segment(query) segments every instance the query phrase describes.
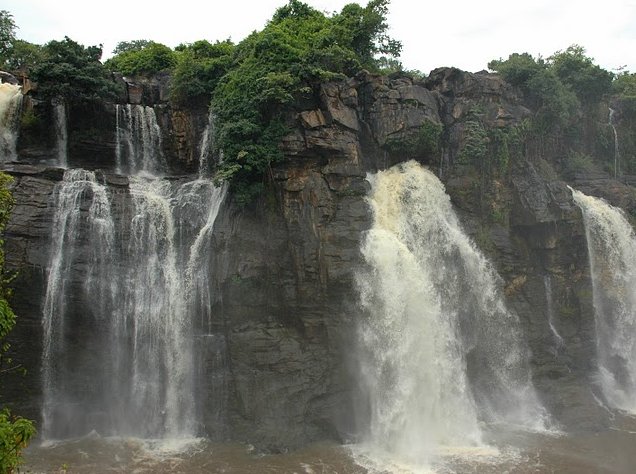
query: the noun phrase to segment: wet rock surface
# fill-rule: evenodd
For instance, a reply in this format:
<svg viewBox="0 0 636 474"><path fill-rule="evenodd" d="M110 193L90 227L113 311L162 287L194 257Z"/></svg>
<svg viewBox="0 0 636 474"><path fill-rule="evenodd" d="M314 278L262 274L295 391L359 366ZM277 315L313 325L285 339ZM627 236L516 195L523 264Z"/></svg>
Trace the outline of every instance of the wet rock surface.
<svg viewBox="0 0 636 474"><path fill-rule="evenodd" d="M214 327L225 336L228 371L228 411L223 427L216 426L213 406L203 406L201 423L209 433L218 429L230 438L278 450L321 439L345 440L356 430L354 417L356 320L361 317L355 280L362 261L359 248L365 231L371 226L372 216L366 202L366 174L412 157L390 155L386 145L389 140L408 140L427 122L444 128L442 149L417 158L440 174L465 228L499 271L509 306L519 314L530 350L534 382L544 403L562 427L573 430L595 430L607 425L607 414L594 399L595 350L592 292L582 218L564 181L539 157L529 156L512 164L506 176L485 178L482 171L459 162L458 155L466 140L466 119L478 105L488 127L502 129L520 123L530 113L515 92L496 75L445 68L433 71L425 81L363 73L346 81L323 84L309 103L290 114L291 132L281 141L286 160L273 167L263 195L248 207L238 207L230 194L215 223L213 245ZM54 187L63 175L60 169L15 164L4 167L16 180L13 188L17 204L5 235L8 270L17 271L13 304L20 321L12 336L14 357L29 370L27 378L6 382L1 396L29 416L38 417L41 342L41 310L45 289L53 213ZM127 178L114 175L114 109L111 103L97 110L76 110L84 134L71 140L70 164L107 170L104 179L120 200L117 209L126 209ZM173 111L167 104L159 114L168 159L174 172L192 172L196 167L196 151L206 119L206 111ZM601 196L631 212L636 206L634 188L603 175L578 175L569 183L586 193ZM163 100L161 82L142 87L129 83L128 92L131 103L156 103ZM25 134L20 153L29 160L50 144ZM546 281L550 282L552 301L547 302ZM204 374L212 378L214 367L204 367ZM553 330L563 339L558 344Z"/></svg>

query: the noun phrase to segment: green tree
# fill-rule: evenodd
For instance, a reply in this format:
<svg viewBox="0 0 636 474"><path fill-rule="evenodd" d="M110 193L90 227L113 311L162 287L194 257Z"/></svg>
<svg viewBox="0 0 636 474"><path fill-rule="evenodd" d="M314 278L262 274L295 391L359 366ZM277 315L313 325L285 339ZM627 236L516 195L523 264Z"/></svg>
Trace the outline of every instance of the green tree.
<svg viewBox="0 0 636 474"><path fill-rule="evenodd" d="M5 10L0 10L0 64L4 63L15 40L15 31L17 27L13 19L12 14Z"/></svg>
<svg viewBox="0 0 636 474"><path fill-rule="evenodd" d="M88 100L112 98L116 95L116 86L109 73L100 62L102 51L101 45L85 47L65 36L64 41L52 41L43 46L43 59L33 67L31 75L32 79L38 82L38 94L46 98L61 97L68 101Z"/></svg>
<svg viewBox="0 0 636 474"><path fill-rule="evenodd" d="M5 67L10 71L16 72L19 71L27 73L40 63L45 58L42 46L27 42L22 40L16 39L13 43L12 47L7 55L5 62Z"/></svg>
<svg viewBox="0 0 636 474"><path fill-rule="evenodd" d="M535 116L533 122L534 128L542 134L548 133L552 130L563 129L575 115L579 105L577 98L573 92L567 87L562 82L552 69L542 69L530 78L526 83L527 97L530 103L535 110Z"/></svg>
<svg viewBox="0 0 636 474"><path fill-rule="evenodd" d="M581 45L570 45L564 52L559 51L553 54L548 60L551 68L563 83L573 91L584 106L591 107L597 104L606 95L610 92L613 79L613 74L594 64L593 58L587 56L585 50Z"/></svg>
<svg viewBox="0 0 636 474"><path fill-rule="evenodd" d="M354 3L345 5L340 13L333 18L335 37L337 41L355 52L364 68L377 69L378 61L377 56L381 55L390 58L396 58L400 56L402 48L401 42L390 37L387 33L389 25L386 20L388 13L389 0L371 0L364 8Z"/></svg>
<svg viewBox="0 0 636 474"><path fill-rule="evenodd" d="M627 97L636 98L636 73L623 72L616 77L612 84L612 89L613 93L623 97Z"/></svg>
<svg viewBox="0 0 636 474"><path fill-rule="evenodd" d="M35 433L35 427L31 421L11 414L7 408L0 410L0 472L5 473L13 472L21 463L21 453ZM10 359L5 356L10 346L4 340L16 323L16 317L7 301L10 295L7 285L7 280L4 276L4 252L2 248L2 241L0 241L0 366L0 374L7 371L15 370ZM13 179L5 173L0 172L0 232L3 231L9 219L14 202L12 195L8 188Z"/></svg>
<svg viewBox="0 0 636 474"><path fill-rule="evenodd" d="M535 75L546 68L545 62L540 58L536 59L528 53L513 53L505 60L501 59L497 60L493 60L488 63L488 68L499 73L506 81L513 85L522 88L526 93L528 83Z"/></svg>
<svg viewBox="0 0 636 474"><path fill-rule="evenodd" d="M116 55L129 51L138 51L144 48L152 43L151 41L142 39L140 40L122 41L118 43L112 52L115 56Z"/></svg>
<svg viewBox="0 0 636 474"><path fill-rule="evenodd" d="M535 58L528 53L513 53L506 59L493 60L488 63L488 68L499 73L506 81L520 89L523 93L528 103L535 111L535 116L533 120L533 126L538 132L543 134L548 133L552 130L557 130L567 125L579 105L577 98L570 88L563 82L556 72L551 62L546 62L540 58Z"/></svg>
<svg viewBox="0 0 636 474"><path fill-rule="evenodd" d="M136 49L126 49L117 55L107 60L104 65L107 69L131 76L138 75L151 75L166 70L172 69L176 63L176 57L174 51L168 47L162 44L150 41L145 44L141 44L146 40L140 40L140 43L133 47Z"/></svg>
<svg viewBox="0 0 636 474"><path fill-rule="evenodd" d="M221 42L211 43L205 40L197 41L189 45L180 45L176 48L177 54L177 61L174 70L171 83L171 97L174 102L179 104L196 103L209 103L213 92L219 81L228 71L233 63L233 54L235 46L229 39Z"/></svg>
<svg viewBox="0 0 636 474"><path fill-rule="evenodd" d="M0 67L11 72L20 72L25 73L43 59L42 51L42 47L16 38L15 31L17 28L10 13L4 10L0 11Z"/></svg>

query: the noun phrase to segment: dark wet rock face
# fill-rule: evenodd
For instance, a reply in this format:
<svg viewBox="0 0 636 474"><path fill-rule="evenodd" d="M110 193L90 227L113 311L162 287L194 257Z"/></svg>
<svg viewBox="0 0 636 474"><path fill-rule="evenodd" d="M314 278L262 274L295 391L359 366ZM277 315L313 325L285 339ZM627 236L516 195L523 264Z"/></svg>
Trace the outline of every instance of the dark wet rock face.
<svg viewBox="0 0 636 474"><path fill-rule="evenodd" d="M386 77L363 73L346 81L322 84L313 98L288 117L293 126L281 143L286 159L273 167L262 197L247 207L237 207L230 194L217 219L212 242L213 325L225 336L228 383L224 435L276 450L320 439L347 439L355 430L355 368L356 321L361 315L354 276L362 263L359 245L373 218L364 198L368 190L365 174L414 157L440 174L464 227L498 270L509 305L519 314L532 356L533 379L541 398L558 422L568 429L594 429L606 425L607 418L594 399L592 384L595 367L594 323L590 275L581 213L572 201L569 190L547 162L533 155L514 161L506 174L487 174L478 164L461 162L460 154L468 139L467 122L477 106L487 129L506 129L522 122L531 113L511 87L496 75L468 73L447 67L433 71L424 83L407 77ZM8 269L18 271L13 304L21 319L12 336L14 356L30 370L21 384L29 387L26 397L13 381L3 387L2 397L30 416L38 417L41 340L41 318L52 225L54 188L62 171L39 166L11 165L4 168L16 178L14 193L17 204L5 236ZM127 82L127 100L133 104L155 105L167 159L174 174L196 171L200 138L207 121L207 110L175 110L166 101L165 78L149 83ZM91 108L69 109L69 163L73 166L107 170L105 180L126 209L128 179L112 174L115 162L115 105L99 103ZM603 176L577 176L573 184L586 193L600 195L632 211L636 206L634 189ZM20 135L20 157L35 164L51 159L52 132L26 131ZM215 421L214 402L203 403L201 425L212 431ZM421 132L441 130L439 147L418 146ZM414 156L396 153L395 143L414 143ZM203 367L204 378L213 376L214 367ZM33 105L46 117L46 103Z"/></svg>

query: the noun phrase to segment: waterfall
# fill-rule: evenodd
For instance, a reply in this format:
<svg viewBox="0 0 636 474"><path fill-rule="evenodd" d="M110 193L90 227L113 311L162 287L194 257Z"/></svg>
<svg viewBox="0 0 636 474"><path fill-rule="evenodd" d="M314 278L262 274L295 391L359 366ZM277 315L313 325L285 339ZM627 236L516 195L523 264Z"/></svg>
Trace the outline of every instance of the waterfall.
<svg viewBox="0 0 636 474"><path fill-rule="evenodd" d="M81 284L76 283L79 278L70 279L73 262L85 260L84 256L76 254L83 240L91 241L91 248L98 252L99 257L92 268L85 289L93 288L95 283L95 271L112 260L114 232L109 200L104 186L98 183L94 173L80 169L66 171L57 193L52 240L52 248L43 313L43 378L44 392L43 415L43 435L48 438L58 430L66 431L72 422L73 413L77 408L74 401L69 397L60 381L68 380L77 366L77 360L71 357L72 341L67 340L66 336L72 327L74 317L69 307L77 291L81 291ZM100 290L95 293L97 307L107 307L107 301L114 296ZM90 205L87 213L85 201L90 199Z"/></svg>
<svg viewBox="0 0 636 474"><path fill-rule="evenodd" d="M619 147L618 136L616 128L614 124L614 120L615 110L609 107L609 117L608 122L611 127L613 131L614 139L614 177L616 180L618 173L618 168L620 161Z"/></svg>
<svg viewBox="0 0 636 474"><path fill-rule="evenodd" d="M117 169L118 173L141 174L156 176L163 174L168 167L162 151L161 131L157 121L156 115L153 107L148 106L125 104L127 105L116 105L116 151Z"/></svg>
<svg viewBox="0 0 636 474"><path fill-rule="evenodd" d="M368 317L360 326L362 384L369 397L369 431L367 439L374 449L413 462L425 464L434 450L440 446L479 445L482 438L480 420L511 423L542 429L545 415L531 383L526 350L522 344L518 318L506 308L498 289L500 282L493 269L462 230L442 184L436 176L413 161L370 176L371 190L369 200L375 221L362 242L362 253L368 267L358 274L361 303Z"/></svg>
<svg viewBox="0 0 636 474"><path fill-rule="evenodd" d="M44 313L44 437L49 439L81 435L94 430L105 435L124 435L148 438L179 438L195 436L198 432L198 402L195 388L200 367L204 362L195 354L201 345L197 341L199 301L212 302L212 292L207 281L198 281L200 275L209 276L210 242L213 225L226 191L200 180L184 183L140 177L130 178L128 204L123 204L96 179L95 174L84 170L68 170L57 192L55 223ZM117 206L123 217L114 220L110 209ZM219 391L226 390L223 377L218 382ZM220 340L215 350L224 350Z"/></svg>
<svg viewBox="0 0 636 474"><path fill-rule="evenodd" d="M554 351L555 356L557 355L559 350L564 347L565 344L563 339L558 332L554 324L553 296L552 295L552 284L550 275L545 274L544 279L544 288L546 296L546 300L547 318L549 327L554 339L555 344Z"/></svg>
<svg viewBox="0 0 636 474"><path fill-rule="evenodd" d="M202 135L199 147L199 165L198 174L200 178L209 176L211 163L209 162L213 151L214 137L214 115L212 110L210 107L207 124Z"/></svg>
<svg viewBox="0 0 636 474"><path fill-rule="evenodd" d="M20 112L23 97L20 86L4 83L0 83L0 162L5 162L17 160L17 153L16 149L19 127Z"/></svg>
<svg viewBox="0 0 636 474"><path fill-rule="evenodd" d="M53 104L54 110L54 117L56 136L56 154L58 165L63 168L67 168L68 156L68 136L67 115L66 106L63 101Z"/></svg>
<svg viewBox="0 0 636 474"><path fill-rule="evenodd" d="M599 380L602 392L609 405L636 414L636 234L621 210L610 205L600 198L588 196L576 190L572 190L574 200L583 213L592 280L595 315Z"/></svg>

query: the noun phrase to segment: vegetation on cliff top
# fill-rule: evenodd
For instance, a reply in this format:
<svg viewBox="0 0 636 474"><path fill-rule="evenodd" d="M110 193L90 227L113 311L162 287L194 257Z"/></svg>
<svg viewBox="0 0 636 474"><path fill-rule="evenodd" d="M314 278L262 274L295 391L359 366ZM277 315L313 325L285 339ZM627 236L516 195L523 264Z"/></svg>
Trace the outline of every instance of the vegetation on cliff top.
<svg viewBox="0 0 636 474"><path fill-rule="evenodd" d="M233 65L218 83L213 95L212 106L218 118L215 144L225 155L217 176L230 181L240 201L247 202L260 192L263 178L271 163L282 159L279 143L286 130L284 112L286 107L305 97L311 97L318 82L352 75L363 69L379 70L377 55L399 56L401 44L386 35L388 27L386 20L388 0L371 0L365 8L355 4L346 5L340 13L328 16L297 0L290 0L287 5L278 9L263 31L253 33L237 45L233 53Z"/></svg>
<svg viewBox="0 0 636 474"><path fill-rule="evenodd" d="M263 30L254 32L237 45L228 40L212 43L204 40L179 46L173 50L166 46L149 40L125 41L117 46L114 57L101 64L101 46L84 47L67 37L62 41L52 41L43 46L18 44L14 34L15 26L10 15L5 12L7 38L0 37L0 60L13 69L29 70L29 76L38 83L38 95L48 99L61 98L67 101L116 98L117 88L109 70L130 76L155 74L164 71L172 73L171 98L176 105L192 105L211 102L217 118L215 145L225 154L216 178L229 181L239 201L248 202L261 191L263 179L271 163L282 159L279 143L286 131L284 110L300 98L313 96L319 82L352 76L362 69L378 71L385 65L400 69L398 59L402 44L388 35L387 17L389 0L372 0L364 7L354 3L344 6L341 12L330 15L321 12L298 0L290 0L286 5L278 9Z"/></svg>
<svg viewBox="0 0 636 474"><path fill-rule="evenodd" d="M114 51L116 55L101 65L101 46L85 47L68 38L41 46L18 40L15 36L16 27L9 12L0 11L0 61L3 67L39 82L37 94L46 98L62 97L66 100L114 99L117 89L111 71L130 76L168 72L171 76L171 102L177 106L190 107L211 104L217 118L215 145L224 155L216 179L228 179L240 202L248 202L261 190L270 165L283 157L278 144L287 130L286 113L297 104L315 96L318 82L352 76L362 69L374 71L401 70L398 59L402 44L388 36L387 16L389 0L371 0L365 7L351 2L338 13L325 14L298 0L290 0L277 10L265 27L236 44L228 40L212 42L204 40L171 48L147 39L120 42ZM528 134L542 149L558 141L564 154L581 153L575 142L583 140L601 119L598 105L612 95L621 99L624 113L636 119L636 75L625 72L616 75L597 66L581 46L574 45L545 59L525 53L513 53L506 59L493 60L487 65L524 93L526 103L534 112ZM391 144L397 151L405 148L422 150L437 146L430 140L441 135L438 130L425 130L413 143ZM597 149L609 154L607 139L599 132ZM502 151L500 162L506 163L509 157ZM501 142L487 136L486 143Z"/></svg>
<svg viewBox="0 0 636 474"><path fill-rule="evenodd" d="M613 172L615 150L613 133L610 129L607 106L613 100L623 104L630 103L629 95L636 93L636 82L629 73L616 75L595 64L593 59L587 55L585 49L578 45L573 45L562 51L558 51L546 59L534 57L527 53L513 53L506 59L493 60L487 65L490 69L499 73L505 80L522 91L526 103L534 112L529 124L528 142L536 149L536 154L543 155L547 149L561 156L559 162L566 174L589 170L597 161L597 168ZM622 160L623 171L636 172L636 153L628 153Z"/></svg>
<svg viewBox="0 0 636 474"><path fill-rule="evenodd" d="M532 57L529 53L512 53L507 60L500 59L491 61L488 65L490 69L498 72L511 84L520 88L525 95L528 102L537 112L534 119L535 126L547 133L552 128L562 128L568 126L579 108L583 108L590 112L611 90L613 74L594 64L593 59L587 56L582 46L572 45L564 51L558 51L546 60Z"/></svg>

